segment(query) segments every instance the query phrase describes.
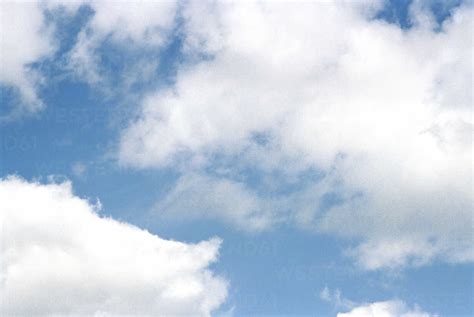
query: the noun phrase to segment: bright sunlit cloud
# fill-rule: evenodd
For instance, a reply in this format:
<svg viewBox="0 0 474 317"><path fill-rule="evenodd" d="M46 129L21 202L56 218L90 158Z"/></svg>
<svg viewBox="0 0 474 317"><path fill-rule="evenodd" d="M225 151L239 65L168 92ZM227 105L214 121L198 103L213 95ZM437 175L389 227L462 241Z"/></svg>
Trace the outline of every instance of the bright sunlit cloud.
<svg viewBox="0 0 474 317"><path fill-rule="evenodd" d="M0 253L1 260L0 311L3 316L58 315L92 315L96 314L157 316L170 315L208 315L225 300L227 292L227 281L217 276L207 267L217 259L221 240L213 239L195 244L189 244L163 239L137 227L99 215L100 203L93 204L74 195L70 182L44 184L26 181L17 177L8 177L0 181L0 223L2 242Z"/></svg>

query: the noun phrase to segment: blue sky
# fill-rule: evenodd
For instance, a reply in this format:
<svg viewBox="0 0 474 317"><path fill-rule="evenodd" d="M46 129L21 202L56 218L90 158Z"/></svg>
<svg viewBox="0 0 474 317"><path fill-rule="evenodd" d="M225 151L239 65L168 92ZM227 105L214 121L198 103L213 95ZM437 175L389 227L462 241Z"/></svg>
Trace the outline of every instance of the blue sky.
<svg viewBox="0 0 474 317"><path fill-rule="evenodd" d="M138 226L163 239L181 241L190 245L215 237L223 239L216 261L207 263L204 268L227 281L227 295L209 310L189 310L185 314L282 315L334 316L344 312L353 312L382 302L390 317L412 312L421 316L469 316L474 313L472 250L472 7L470 1L397 1L339 4L319 3L253 5L196 2L152 3L156 11L122 3L123 9L111 2L46 2L18 5L8 1L0 3L4 10L27 10L24 20L2 22L2 56L0 146L0 174L6 186L2 198L13 196L8 175L18 176L23 187L71 181L74 196L102 205L99 216ZM30 313L53 314L133 313L134 302L126 311L107 311L106 306L83 308L79 300L66 308L31 306ZM23 313L14 306L21 293L2 286L8 314ZM4 233L6 248L18 248L10 238L10 231ZM11 202L4 209L12 212L24 208ZM205 283L202 298L215 298ZM14 32L14 23L32 32ZM111 289L106 291L109 296L123 296ZM1 276L9 276L7 260ZM162 306L145 314L158 315ZM33 204L28 212L41 213ZM79 267L87 259L77 257ZM434 140L423 138L426 130ZM32 289L31 302L37 300Z"/></svg>

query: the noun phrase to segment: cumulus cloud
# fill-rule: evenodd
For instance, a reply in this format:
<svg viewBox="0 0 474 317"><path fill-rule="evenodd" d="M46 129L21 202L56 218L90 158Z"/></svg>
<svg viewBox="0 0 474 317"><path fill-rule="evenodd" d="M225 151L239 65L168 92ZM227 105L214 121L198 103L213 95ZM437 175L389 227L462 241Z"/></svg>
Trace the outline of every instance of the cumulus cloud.
<svg viewBox="0 0 474 317"><path fill-rule="evenodd" d="M38 97L36 89L41 80L41 76L30 67L32 63L36 62L52 54L56 47L53 36L50 28L46 25L43 13L43 8L40 2L26 1L15 1L1 0L0 5L0 84L16 89L20 92L21 100L19 106L14 112L35 112L42 108L43 104ZM16 115L16 113L12 113L9 115Z"/></svg>
<svg viewBox="0 0 474 317"><path fill-rule="evenodd" d="M349 252L364 267L369 269L427 263L436 258L454 262L472 261L474 257L472 245L472 55L472 6L466 5L454 9L451 17L435 28L431 13L420 7L412 7L413 28L406 30L373 17L380 3L324 2L308 3L242 2L221 2L196 5L192 1L183 10L184 50L191 56L207 56L201 62L180 66L174 86L167 90L159 90L144 99L140 116L123 132L119 149L120 163L138 168L165 167L184 161L213 166L218 158L254 166L270 176L273 170L297 173L313 168L324 177L289 199L312 196L322 198L334 194L340 198L325 207L315 199L308 199L309 205L297 204L288 218L317 230L362 241ZM260 140L257 135L266 135L265 143Z"/></svg>
<svg viewBox="0 0 474 317"><path fill-rule="evenodd" d="M164 239L126 223L102 217L98 214L99 204L95 205L74 195L69 182L45 184L25 181L17 177L8 177L0 181L0 235L1 239L0 260L0 312L2 316L61 315L141 315L145 316L180 315L208 315L226 299L227 283L223 278L214 275L208 266L217 259L220 240L213 239L195 244L189 244Z"/></svg>
<svg viewBox="0 0 474 317"><path fill-rule="evenodd" d="M404 302L395 300L393 301L389 301L377 302L360 306L353 309L349 312L343 313L338 313L336 317L434 317L438 316L423 311L417 307L410 309Z"/></svg>

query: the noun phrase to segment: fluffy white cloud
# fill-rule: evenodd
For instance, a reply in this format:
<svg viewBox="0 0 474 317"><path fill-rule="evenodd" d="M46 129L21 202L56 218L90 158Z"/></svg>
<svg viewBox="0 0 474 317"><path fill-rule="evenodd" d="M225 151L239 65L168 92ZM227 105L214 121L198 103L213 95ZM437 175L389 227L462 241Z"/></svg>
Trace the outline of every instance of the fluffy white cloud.
<svg viewBox="0 0 474 317"><path fill-rule="evenodd" d="M217 259L220 241L216 238L193 245L162 239L146 231L125 223L102 217L97 214L100 204L92 205L87 201L74 195L68 182L57 184L42 184L30 182L14 177L0 180L0 235L1 239L0 260L0 312L1 316L20 315L130 315L156 316L169 315L208 315L226 299L227 281L214 275L208 266Z"/></svg>
<svg viewBox="0 0 474 317"><path fill-rule="evenodd" d="M336 317L436 317L436 315L421 311L417 306L413 309L408 308L404 302L400 301L384 301L382 302L377 302L357 307L346 313L338 313Z"/></svg>
<svg viewBox="0 0 474 317"><path fill-rule="evenodd" d="M34 112L42 108L42 103L38 98L36 91L36 87L41 80L41 76L29 67L33 63L38 61L50 55L55 49L55 45L52 34L51 29L46 26L43 14L43 9L40 2L28 1L18 1L0 0L0 84L13 87L19 90L22 99L16 112Z"/></svg>
<svg viewBox="0 0 474 317"><path fill-rule="evenodd" d="M408 30L372 18L377 2L352 5L352 2L281 3L261 2L190 4L183 9L185 50L189 56L212 56L196 64L185 64L179 69L175 85L170 90L161 90L145 98L141 115L123 133L118 156L122 163L141 168L170 166L183 157L189 162L215 162L215 157L239 159L241 165L250 164L264 171L316 169L326 176L320 189L317 183L290 199L315 196L306 207L296 202L291 219L322 231L359 239L362 243L350 251L366 269L424 263L436 258L454 262L472 261L474 257L472 243L472 132L472 7L467 5L455 9L438 31L434 31L432 16L418 6L411 9L414 27ZM342 201L323 207L316 199L332 193L342 196ZM257 135L266 135L266 142L259 142Z"/></svg>

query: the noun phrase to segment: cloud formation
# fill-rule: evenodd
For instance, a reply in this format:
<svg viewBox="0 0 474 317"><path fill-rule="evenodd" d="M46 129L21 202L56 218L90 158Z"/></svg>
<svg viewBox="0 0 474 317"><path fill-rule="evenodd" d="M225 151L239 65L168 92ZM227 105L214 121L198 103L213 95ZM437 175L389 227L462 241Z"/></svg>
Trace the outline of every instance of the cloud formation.
<svg viewBox="0 0 474 317"><path fill-rule="evenodd" d="M52 33L52 29L47 26L43 14L43 9L40 2L20 1L11 1L1 0L0 5L0 64L1 68L0 77L0 84L19 90L21 98L18 109L15 109L11 115L17 115L18 112L35 112L42 108L43 104L38 97L36 89L41 80L41 75L37 72L30 68L31 64L51 55L57 47Z"/></svg>
<svg viewBox="0 0 474 317"><path fill-rule="evenodd" d="M100 89L106 89L108 79L101 69L101 56L97 51L107 42L115 43L124 49L139 50L145 48L158 49L166 43L170 32L175 25L175 20L178 4L175 0L157 1L130 1L124 2L93 0L82 0L66 1L62 0L32 1L15 1L1 0L0 5L1 9L0 44L0 63L2 71L0 75L0 84L17 90L21 99L7 116L12 117L41 110L45 106L38 95L38 87L48 79L39 71L32 68L32 64L51 58L59 46L59 40L55 36L56 23L45 20L46 14L53 16L63 16L69 19L79 12L78 8L87 7L92 10L92 16L78 34L75 45L68 51L64 59L66 68L90 84L101 84ZM145 67L137 72L143 76Z"/></svg>
<svg viewBox="0 0 474 317"><path fill-rule="evenodd" d="M411 7L412 28L406 30L375 18L379 2L349 3L316 2L292 3L257 2L196 4L191 1L183 10L184 50L190 56L207 56L201 62L181 65L175 83L169 90L162 89L144 98L141 114L123 133L119 149L119 159L122 164L139 168L159 168L179 165L213 167L216 161L223 163L239 161L239 166L251 166L270 176L275 171L294 177L316 169L323 177L297 194L284 198L295 202L288 218L307 227L359 241L348 253L367 269L425 264L435 259L451 262L465 262L474 260L472 242L472 132L472 6L463 5L453 10L451 17L438 27L431 13L416 3ZM334 194L338 199L324 206L320 199ZM302 205L297 198L312 197L309 205Z"/></svg>
<svg viewBox="0 0 474 317"><path fill-rule="evenodd" d="M0 235L2 239L0 254L0 312L2 316L25 315L139 315L143 316L184 315L200 315L207 316L225 300L227 292L227 282L222 278L214 275L208 266L217 259L220 240L213 239L195 244L166 240L131 225L98 215L100 204L93 205L88 201L75 196L69 182L45 184L26 181L17 177L8 177L0 181Z"/></svg>
<svg viewBox="0 0 474 317"><path fill-rule="evenodd" d="M100 54L97 52L105 42L114 43L124 50L138 50L149 48L157 50L165 44L171 31L175 25L175 19L178 5L177 1L172 0L158 1L140 1L134 0L125 2L92 0L81 2L93 10L92 17L78 35L78 39L75 45L68 54L68 66L83 79L92 84L105 84L108 79L101 71ZM154 63L147 62L148 68L155 68ZM61 2L61 5L68 5L68 2ZM137 71L143 75L144 69Z"/></svg>
<svg viewBox="0 0 474 317"><path fill-rule="evenodd" d="M384 1L306 2L305 3L185 1L179 6L176 1L117 4L110 1L50 1L45 4L2 2L2 32L1 81L20 90L27 112L42 108L35 89L41 78L27 66L53 53L55 47L50 28L45 26L43 11L62 7L73 13L83 4L94 11L67 57L68 65L85 80L96 87L106 86L108 73L101 73L99 48L105 43L112 43L125 50L158 52L169 44L169 34L180 35L182 60L172 86L166 89L162 87L144 97L139 115L121 134L118 155L120 164L136 168L177 168L187 172L158 206L166 205L171 214L183 213L219 219L252 230L264 230L284 221L322 232L337 235L356 242L347 253L366 269L426 264L435 259L451 262L465 262L474 260L472 241L473 194L472 145L473 126L472 117L472 5L465 4L453 9L451 17L438 26L431 12L417 0L410 7L411 29L405 29L375 18ZM283 175L295 184L309 171L316 171L320 177L289 192L282 189L288 184L273 175ZM123 77L153 76L158 61L134 63L132 73ZM239 175L249 166L268 180L255 188ZM187 205L174 197L185 190L201 198ZM204 174L224 164L231 172L224 177ZM241 197L246 204L236 207L235 197Z"/></svg>
<svg viewBox="0 0 474 317"><path fill-rule="evenodd" d="M429 314L431 313L424 312L417 307L413 309L408 308L403 301L389 301L377 302L360 306L353 309L349 312L345 313L338 313L336 317L436 317L437 315Z"/></svg>

